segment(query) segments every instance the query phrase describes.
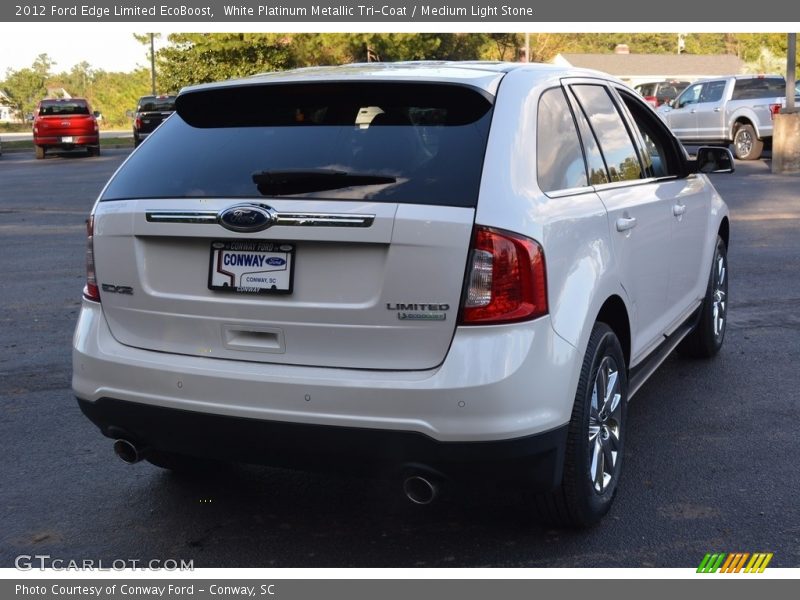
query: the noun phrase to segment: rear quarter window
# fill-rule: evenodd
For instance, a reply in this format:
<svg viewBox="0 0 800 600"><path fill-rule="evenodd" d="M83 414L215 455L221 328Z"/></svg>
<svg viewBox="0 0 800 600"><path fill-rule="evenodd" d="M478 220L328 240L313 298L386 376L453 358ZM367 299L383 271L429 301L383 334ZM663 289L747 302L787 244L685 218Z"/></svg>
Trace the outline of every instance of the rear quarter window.
<svg viewBox="0 0 800 600"><path fill-rule="evenodd" d="M554 88L544 92L539 100L537 122L537 175L540 188L545 192L583 187L587 186L587 176L582 149L571 111L561 88Z"/></svg>

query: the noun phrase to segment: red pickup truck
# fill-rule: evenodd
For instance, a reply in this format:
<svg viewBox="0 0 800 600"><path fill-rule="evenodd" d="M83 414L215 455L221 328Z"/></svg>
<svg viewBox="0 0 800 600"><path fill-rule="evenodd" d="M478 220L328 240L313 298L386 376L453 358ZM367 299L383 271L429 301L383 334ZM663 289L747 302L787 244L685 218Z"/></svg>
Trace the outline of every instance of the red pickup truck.
<svg viewBox="0 0 800 600"><path fill-rule="evenodd" d="M46 99L39 102L34 113L33 130L33 138L37 159L43 159L48 150L72 150L76 148L86 148L89 156L100 155L99 132L96 114L92 112L90 105L85 99L72 98L70 99Z"/></svg>

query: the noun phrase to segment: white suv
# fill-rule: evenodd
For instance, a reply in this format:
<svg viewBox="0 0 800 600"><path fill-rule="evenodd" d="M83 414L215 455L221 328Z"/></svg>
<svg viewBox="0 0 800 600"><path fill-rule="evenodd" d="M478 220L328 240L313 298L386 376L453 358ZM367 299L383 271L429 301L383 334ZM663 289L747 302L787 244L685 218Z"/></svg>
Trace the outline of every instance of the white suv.
<svg viewBox="0 0 800 600"><path fill-rule="evenodd" d="M172 468L196 467L206 458L389 474L400 479L410 500L427 504L445 479L488 477L534 491L541 515L562 525L587 526L605 515L616 492L623 457L627 402L674 348L696 356L714 356L724 339L727 306L726 251L730 232L727 207L701 171L732 171L727 149L701 149L694 161L642 98L622 83L596 72L530 64L478 63L397 63L306 69L184 89L176 100L177 111L123 164L101 193L88 221L87 283L74 339L74 390L82 410L111 439L120 458Z"/></svg>

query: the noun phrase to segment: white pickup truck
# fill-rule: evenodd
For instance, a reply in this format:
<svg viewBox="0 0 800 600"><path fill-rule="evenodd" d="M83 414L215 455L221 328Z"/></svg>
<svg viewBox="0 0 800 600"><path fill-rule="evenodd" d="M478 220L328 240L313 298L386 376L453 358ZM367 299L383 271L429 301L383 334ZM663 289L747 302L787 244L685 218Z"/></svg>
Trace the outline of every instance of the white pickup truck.
<svg viewBox="0 0 800 600"><path fill-rule="evenodd" d="M734 154L740 160L754 160L759 158L765 145L769 148L772 140L774 115L780 111L785 102L785 79L778 75L740 75L705 79L697 81L688 87L669 105L663 105L657 111L678 138L685 144L733 144Z"/></svg>

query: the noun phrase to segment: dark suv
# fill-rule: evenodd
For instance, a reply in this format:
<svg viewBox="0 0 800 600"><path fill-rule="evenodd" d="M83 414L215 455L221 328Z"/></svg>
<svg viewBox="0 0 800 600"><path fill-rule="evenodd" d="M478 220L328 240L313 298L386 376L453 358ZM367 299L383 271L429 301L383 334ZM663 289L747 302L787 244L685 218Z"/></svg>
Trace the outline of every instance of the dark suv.
<svg viewBox="0 0 800 600"><path fill-rule="evenodd" d="M175 109L175 96L163 95L159 96L145 96L141 97L138 103L134 119L133 129L134 145L137 146L165 119L173 113Z"/></svg>
<svg viewBox="0 0 800 600"><path fill-rule="evenodd" d="M645 100L655 108L674 99L688 86L690 82L670 80L637 85L634 89L645 98Z"/></svg>

